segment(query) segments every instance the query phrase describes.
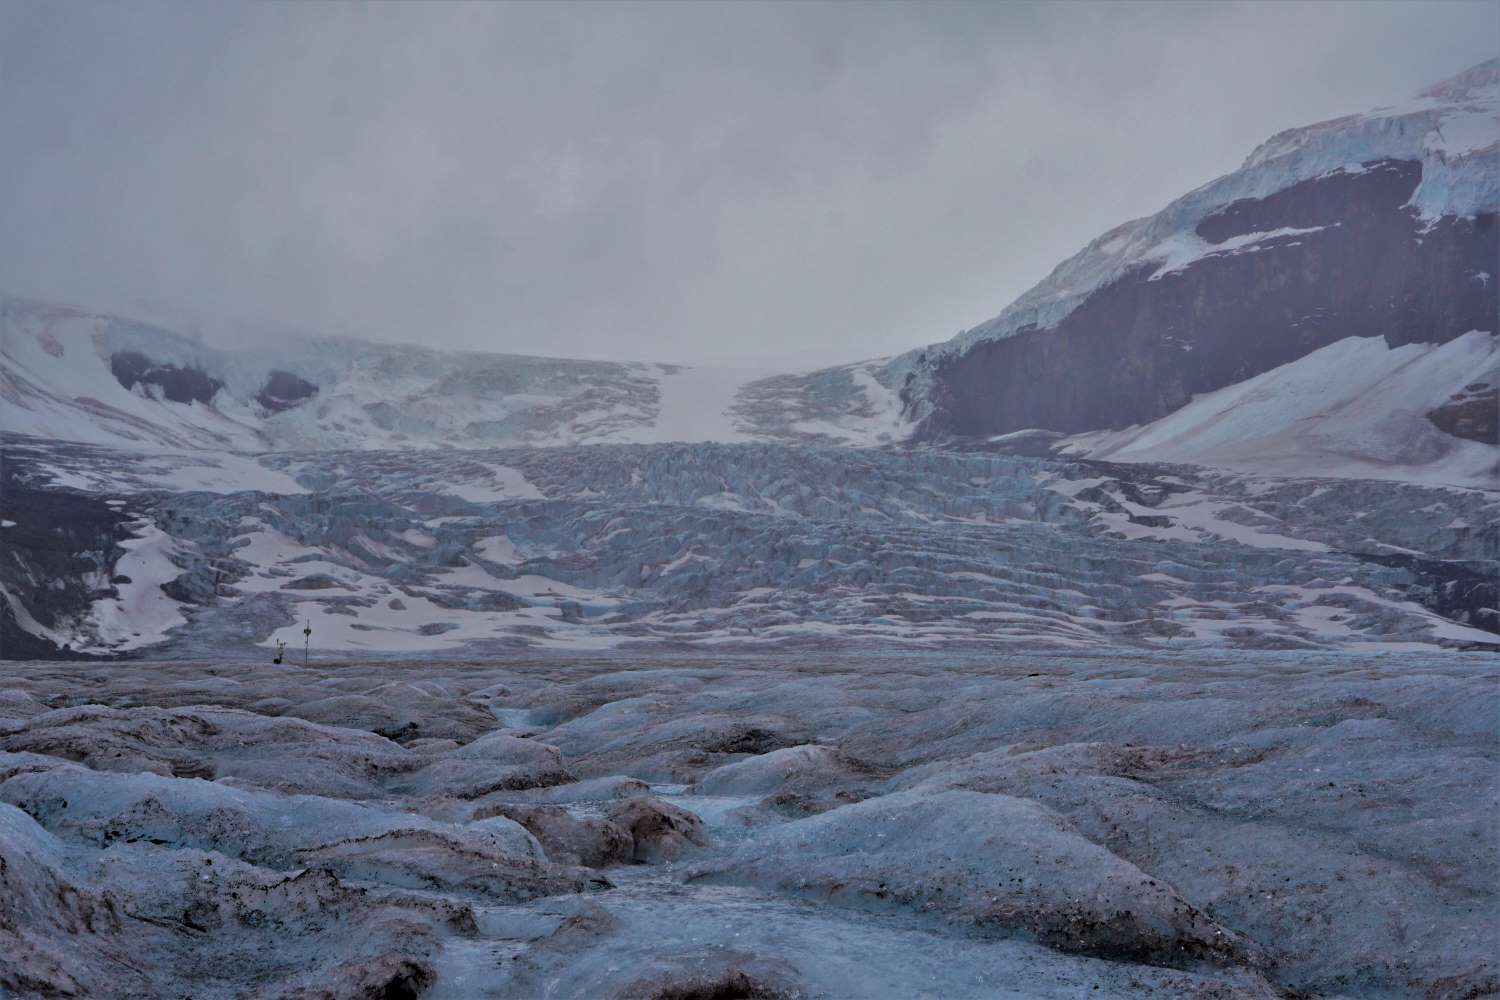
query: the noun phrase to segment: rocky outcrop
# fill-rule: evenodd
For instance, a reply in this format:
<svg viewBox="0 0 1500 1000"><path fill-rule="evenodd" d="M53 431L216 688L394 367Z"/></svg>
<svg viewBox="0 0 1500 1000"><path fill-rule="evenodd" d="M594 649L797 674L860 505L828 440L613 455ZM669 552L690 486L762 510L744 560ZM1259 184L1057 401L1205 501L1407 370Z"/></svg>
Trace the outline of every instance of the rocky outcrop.
<svg viewBox="0 0 1500 1000"><path fill-rule="evenodd" d="M273 413L281 412L301 404L318 392L318 386L289 372L278 370L272 370L256 399L264 408Z"/></svg>
<svg viewBox="0 0 1500 1000"><path fill-rule="evenodd" d="M65 636L49 637L54 630L68 631L69 625L87 614L94 600L113 594L122 580L111 580L111 569L125 552L120 543L130 538L129 518L101 495L42 489L28 479L7 456L0 463L0 519L6 523L0 548L0 581L6 596L0 598L0 656L9 659L44 659L79 656Z"/></svg>
<svg viewBox="0 0 1500 1000"><path fill-rule="evenodd" d="M1500 252L1495 214L1423 220L1408 204L1422 179L1422 163L1384 160L1306 180L1261 199L1241 199L1199 221L1195 234L1202 243L1185 249L1186 261L1151 260L1100 288L1049 329L1034 327L939 358L932 369L930 411L916 433L923 438L994 435L1035 427L1071 433L1146 423L1178 409L1196 395L1237 383L1348 337L1382 337L1390 347L1413 343L1444 343L1474 329L1493 330L1500 302L1488 273Z"/></svg>
<svg viewBox="0 0 1500 1000"><path fill-rule="evenodd" d="M1388 552L1361 555L1366 561L1402 569L1412 574L1416 581L1407 591L1407 596L1445 618L1500 635L1500 578L1489 563L1473 563L1425 558L1407 553Z"/></svg>
<svg viewBox="0 0 1500 1000"><path fill-rule="evenodd" d="M1441 430L1456 437L1500 446L1500 389L1485 382L1477 382L1469 385L1442 405L1428 412L1425 417Z"/></svg>
<svg viewBox="0 0 1500 1000"><path fill-rule="evenodd" d="M222 381L197 368L169 363L159 364L139 352L121 351L111 356L111 371L124 388L133 389L137 384L155 387L166 400L177 403L209 403L223 385Z"/></svg>
<svg viewBox="0 0 1500 1000"><path fill-rule="evenodd" d="M326 574L312 574L286 582L281 585L281 589L315 590L330 589L342 589L342 584L330 575Z"/></svg>

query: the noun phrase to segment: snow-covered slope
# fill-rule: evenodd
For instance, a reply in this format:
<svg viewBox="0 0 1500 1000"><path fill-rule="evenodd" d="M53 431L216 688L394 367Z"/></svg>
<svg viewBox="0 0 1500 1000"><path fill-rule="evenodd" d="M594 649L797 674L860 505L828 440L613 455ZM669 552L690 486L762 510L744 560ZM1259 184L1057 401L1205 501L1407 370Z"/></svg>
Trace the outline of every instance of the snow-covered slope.
<svg viewBox="0 0 1500 1000"><path fill-rule="evenodd" d="M140 385L135 391L127 390L110 368L112 355L145 352L159 363L196 371L218 366L217 352L210 352L194 339L163 330L63 306L52 306L3 295L0 299L0 427L7 432L61 440L183 448L203 447L259 450L265 443L254 427L254 416L228 392L212 406L191 397L180 403L165 399L159 387Z"/></svg>
<svg viewBox="0 0 1500 1000"><path fill-rule="evenodd" d="M1118 431L1079 435L1065 442L1062 453L1116 461L1174 462L1303 476L1311 475L1419 481L1500 489L1500 449L1481 441L1458 438L1441 430L1427 415L1470 386L1500 384L1500 344L1494 336L1475 331L1442 345L1409 344L1390 349L1379 338L1349 338L1232 386L1195 397L1191 403L1150 424Z"/></svg>
<svg viewBox="0 0 1500 1000"><path fill-rule="evenodd" d="M597 441L735 440L747 437L729 410L741 386L766 373L442 351L337 339L282 340L274 349L225 350L177 333L113 316L6 296L0 321L0 427L11 433L102 444L260 451L290 448L365 448L503 444L555 445Z"/></svg>
<svg viewBox="0 0 1500 1000"><path fill-rule="evenodd" d="M896 435L870 433L871 424L897 426L899 400L860 367L820 375L811 394L793 377L780 377L774 371L605 362L436 350L342 339L281 339L274 348L218 349L190 336L124 318L9 296L0 298L0 430L48 439L175 450L213 449L252 452L287 449L452 447L515 444L551 446L601 442L742 441L772 438L878 443Z"/></svg>

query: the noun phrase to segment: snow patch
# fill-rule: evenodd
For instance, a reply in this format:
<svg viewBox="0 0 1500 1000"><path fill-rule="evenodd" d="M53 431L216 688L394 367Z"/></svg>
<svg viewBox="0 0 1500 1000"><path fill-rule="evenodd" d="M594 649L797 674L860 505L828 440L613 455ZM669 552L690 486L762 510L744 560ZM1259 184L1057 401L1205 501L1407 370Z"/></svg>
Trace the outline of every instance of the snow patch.
<svg viewBox="0 0 1500 1000"><path fill-rule="evenodd" d="M1500 354L1494 334L1472 331L1443 345L1412 344L1390 349L1381 338L1346 338L1287 364L1225 388L1197 396L1188 404L1150 424L1113 432L1097 432L1070 437L1059 450L1064 454L1126 462L1177 462L1294 476L1393 479L1495 489L1497 453L1492 446L1448 436L1426 419L1426 413L1475 380L1500 380Z"/></svg>

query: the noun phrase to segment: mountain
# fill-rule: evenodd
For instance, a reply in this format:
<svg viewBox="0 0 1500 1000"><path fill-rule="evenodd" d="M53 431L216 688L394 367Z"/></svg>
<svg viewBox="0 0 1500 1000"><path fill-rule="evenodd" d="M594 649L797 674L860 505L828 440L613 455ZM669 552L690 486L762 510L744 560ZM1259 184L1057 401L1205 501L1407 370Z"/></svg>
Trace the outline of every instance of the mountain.
<svg viewBox="0 0 1500 1000"><path fill-rule="evenodd" d="M231 349L145 323L62 305L0 296L0 656L262 655L278 641L344 654L678 643L743 646L875 642L917 646L1367 648L1495 645L1500 554L1497 313L1500 61L1490 61L1394 107L1289 131L1260 146L1239 170L1100 237L990 322L927 350L799 374L453 352L335 338L287 338Z"/></svg>
<svg viewBox="0 0 1500 1000"><path fill-rule="evenodd" d="M1497 289L1500 193L1500 60L1491 60L1425 91L1405 104L1282 132L1255 149L1239 170L1185 195L1155 215L1119 226L1100 236L996 317L941 345L896 358L880 374L899 387L918 440L981 438L1034 428L1071 434L1136 429L1138 438L1160 441L1149 453L1154 460L1202 461L1216 454L1183 425L1215 413L1201 398L1281 369L1287 382L1300 384L1327 372L1330 358L1397 376L1401 413L1372 414L1384 427L1344 427L1310 411L1265 434L1278 437L1274 466L1325 473L1330 448L1354 474L1404 478L1414 465L1431 466L1440 478L1449 466L1462 482L1495 482L1495 470L1470 443L1497 444L1494 420L1463 424L1443 417L1444 408L1468 399L1473 409L1495 406ZM1404 376L1397 370L1415 357L1466 337L1470 342ZM1119 459L1138 454L1105 437L1102 453ZM1253 465L1260 453L1241 447L1234 460ZM1296 363L1334 345L1343 346L1299 368ZM1276 376L1257 382L1257 393L1274 392ZM1169 429L1150 425L1175 414Z"/></svg>
<svg viewBox="0 0 1500 1000"><path fill-rule="evenodd" d="M0 296L0 424L7 432L57 440L177 449L269 450L629 443L704 440L800 439L875 445L896 440L900 402L859 364L822 373L813 380L814 390L767 372L648 363L622 363L441 350L334 338L279 338L273 346L234 350L208 345L200 339L130 319L13 296Z"/></svg>
<svg viewBox="0 0 1500 1000"><path fill-rule="evenodd" d="M11 433L96 443L249 450L771 440L867 446L909 441L986 447L1052 444L1072 455L1221 464L1232 468L1490 485L1496 481L1497 281L1500 264L1500 60L1491 60L1391 107L1282 132L1253 151L1240 170L1202 186L1156 213L1105 232L996 317L947 342L890 359L787 374L452 352L331 338L282 339L273 347L227 350L149 324L11 297L0 300L0 420ZM1345 402L1373 390L1401 405L1327 409L1281 395L1333 375ZM1222 407L1251 393L1262 402L1257 419L1226 448Z"/></svg>

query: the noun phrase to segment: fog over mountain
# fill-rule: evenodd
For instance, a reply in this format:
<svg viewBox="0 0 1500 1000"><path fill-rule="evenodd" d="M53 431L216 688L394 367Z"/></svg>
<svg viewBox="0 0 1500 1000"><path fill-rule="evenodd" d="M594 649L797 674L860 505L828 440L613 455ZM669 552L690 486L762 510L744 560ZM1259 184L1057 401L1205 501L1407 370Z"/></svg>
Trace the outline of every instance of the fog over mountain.
<svg viewBox="0 0 1500 1000"><path fill-rule="evenodd" d="M885 355L945 339L990 317L1102 229L1156 211L1179 194L1237 167L1246 150L1275 131L1392 102L1491 55L1500 22L1495 4L863 5L861 12L811 5L347 5L59 4L20 0L0 6L0 218L0 289L210 333L228 344L285 328L445 347L629 361L728 362L802 368Z"/></svg>

